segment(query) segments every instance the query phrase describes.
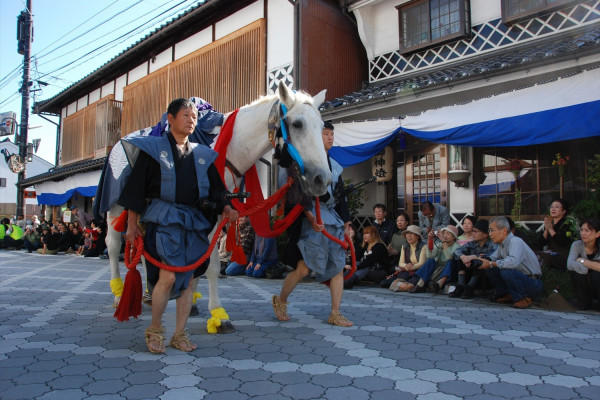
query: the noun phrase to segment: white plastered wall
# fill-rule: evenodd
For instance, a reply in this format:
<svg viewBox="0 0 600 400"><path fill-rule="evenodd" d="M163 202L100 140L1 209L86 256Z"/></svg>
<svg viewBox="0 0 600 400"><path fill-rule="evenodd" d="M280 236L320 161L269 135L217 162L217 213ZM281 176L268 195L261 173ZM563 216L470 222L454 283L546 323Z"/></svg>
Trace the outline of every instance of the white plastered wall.
<svg viewBox="0 0 600 400"><path fill-rule="evenodd" d="M169 48L157 55L152 59L150 61L150 73L151 73L167 65L172 62L172 58L173 52L172 47Z"/></svg>
<svg viewBox="0 0 600 400"><path fill-rule="evenodd" d="M264 17L264 7L263 0L260 0L246 7L234 14L220 21L215 24L215 39L217 40L247 25L256 20Z"/></svg>
<svg viewBox="0 0 600 400"><path fill-rule="evenodd" d="M294 6L288 1L268 1L267 40L267 72L278 67L291 64L293 61L294 37Z"/></svg>
<svg viewBox="0 0 600 400"><path fill-rule="evenodd" d="M97 101L101 98L100 95L100 88L98 88L90 93L89 96L89 104L91 104Z"/></svg>
<svg viewBox="0 0 600 400"><path fill-rule="evenodd" d="M77 110L80 110L84 108L88 105L88 96L86 95L77 100L77 106L76 104Z"/></svg>
<svg viewBox="0 0 600 400"><path fill-rule="evenodd" d="M209 27L183 40L175 45L175 60L179 59L211 43L212 41L212 29L213 28Z"/></svg>
<svg viewBox="0 0 600 400"><path fill-rule="evenodd" d="M115 100L119 101L123 101L123 88L126 86L127 82L127 75L123 75L116 79L116 81Z"/></svg>
<svg viewBox="0 0 600 400"><path fill-rule="evenodd" d="M114 93L114 87L115 83L116 82L112 81L102 86L101 91L101 97L104 97Z"/></svg>
<svg viewBox="0 0 600 400"><path fill-rule="evenodd" d="M127 75L128 80L127 84L130 84L142 78L147 75L148 67L148 62L145 62L140 65L134 68L128 72L128 77Z"/></svg>

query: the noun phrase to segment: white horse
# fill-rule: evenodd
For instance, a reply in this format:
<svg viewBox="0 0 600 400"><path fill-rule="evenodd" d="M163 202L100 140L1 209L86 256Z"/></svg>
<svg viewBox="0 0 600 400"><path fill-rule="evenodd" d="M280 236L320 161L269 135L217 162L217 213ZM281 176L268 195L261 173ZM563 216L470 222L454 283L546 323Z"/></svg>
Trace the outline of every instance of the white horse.
<svg viewBox="0 0 600 400"><path fill-rule="evenodd" d="M279 104L283 104L287 109L285 120L290 141L297 151L304 169L300 183L304 191L315 196L324 194L332 180L322 140L322 128L323 124L318 108L325 99L325 89L313 98L305 93L292 91L280 81L277 95L265 96L239 109L236 119L231 140L227 149L227 168L230 172L225 174L226 185L230 190L240 184L241 177L238 173L243 174L257 162L273 145L272 139L282 142L282 138L269 138L269 122L272 130L274 118L278 123L283 116ZM111 269L111 289L115 296L114 305L118 304L123 286L118 262L122 236L112 227L112 221L120 215L123 210L121 206L113 204L107 214L108 229L106 239ZM217 246L214 247L206 274L209 285L209 295L208 308L214 320L213 325L222 327L222 332L233 331L233 327L222 307L218 293L218 279L220 272L220 265ZM217 224L208 238L213 238Z"/></svg>

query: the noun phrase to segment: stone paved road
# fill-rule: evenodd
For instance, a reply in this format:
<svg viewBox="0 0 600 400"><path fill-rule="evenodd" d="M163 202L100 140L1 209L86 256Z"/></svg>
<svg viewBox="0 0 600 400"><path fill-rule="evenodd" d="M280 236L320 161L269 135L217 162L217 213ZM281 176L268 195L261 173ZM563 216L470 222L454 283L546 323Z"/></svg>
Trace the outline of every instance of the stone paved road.
<svg viewBox="0 0 600 400"><path fill-rule="evenodd" d="M343 313L357 325L347 330L326 324L330 298L323 284L301 283L290 299L291 322L281 323L274 319L269 297L280 289L281 280L260 280L238 277L219 280L223 304L237 327L236 334L206 334L205 323L208 313L190 320L189 329L199 348L190 355L168 347L166 355L153 355L146 351L142 333L149 322L149 309L145 307L143 317L123 324L112 319L108 261L74 256L47 256L0 250L0 399L344 399L600 399L600 316L596 313L563 313L538 310L518 310L481 300L456 300L428 294L395 294L381 289L362 287L344 293ZM165 320L168 338L173 332L174 302L169 303ZM208 287L203 279L199 288L205 293ZM200 300L201 310L206 308L206 300Z"/></svg>

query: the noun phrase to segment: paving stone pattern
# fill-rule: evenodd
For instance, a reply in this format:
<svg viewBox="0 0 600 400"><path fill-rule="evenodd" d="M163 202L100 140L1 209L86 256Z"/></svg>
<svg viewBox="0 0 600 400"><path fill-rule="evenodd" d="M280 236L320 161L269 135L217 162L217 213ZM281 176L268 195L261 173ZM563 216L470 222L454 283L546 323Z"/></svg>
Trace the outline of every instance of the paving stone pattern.
<svg viewBox="0 0 600 400"><path fill-rule="evenodd" d="M206 333L207 299L200 300L201 316L190 319L189 330L199 349L189 354L168 347L165 356L148 353L142 334L149 323L150 309L144 305L142 318L119 324L113 317L112 299L109 289L110 272L107 260L63 255L52 256L0 250L0 399L322 399L358 400L363 399L600 399L600 316L596 313L561 313L536 309L518 310L482 299L462 300L428 294L393 293L383 289L360 286L344 293L342 312L356 324L351 329L328 325L329 293L325 286L314 282L300 283L290 298L290 322L276 321L270 303L271 295L278 292L283 281L233 277L219 280L221 300L238 330L232 334L210 334ZM168 338L173 334L175 302L170 302L164 319ZM201 281L200 290L208 297L206 280Z"/></svg>

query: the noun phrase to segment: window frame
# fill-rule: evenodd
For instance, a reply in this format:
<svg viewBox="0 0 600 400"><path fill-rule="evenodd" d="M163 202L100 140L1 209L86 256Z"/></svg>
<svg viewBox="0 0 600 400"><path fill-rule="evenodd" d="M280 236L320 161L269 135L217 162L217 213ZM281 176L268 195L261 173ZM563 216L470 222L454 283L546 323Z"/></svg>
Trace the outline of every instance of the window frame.
<svg viewBox="0 0 600 400"><path fill-rule="evenodd" d="M422 50L470 36L471 32L471 12L469 0L454 0L458 1L460 18L459 22L460 24L459 32L447 35L434 40L431 39L431 0L413 0L397 6L399 23L399 50L400 54L407 54ZM428 29L429 38L427 42L407 47L405 45L403 17L403 12L409 9L422 5L424 3L428 3L428 17L429 31Z"/></svg>
<svg viewBox="0 0 600 400"><path fill-rule="evenodd" d="M557 0L554 4L548 5L547 0L543 0L545 5L514 15L508 15L508 9L509 7L508 2L512 0L501 0L501 8L502 22L507 25L513 24L555 11L564 7L577 4L578 0Z"/></svg>

